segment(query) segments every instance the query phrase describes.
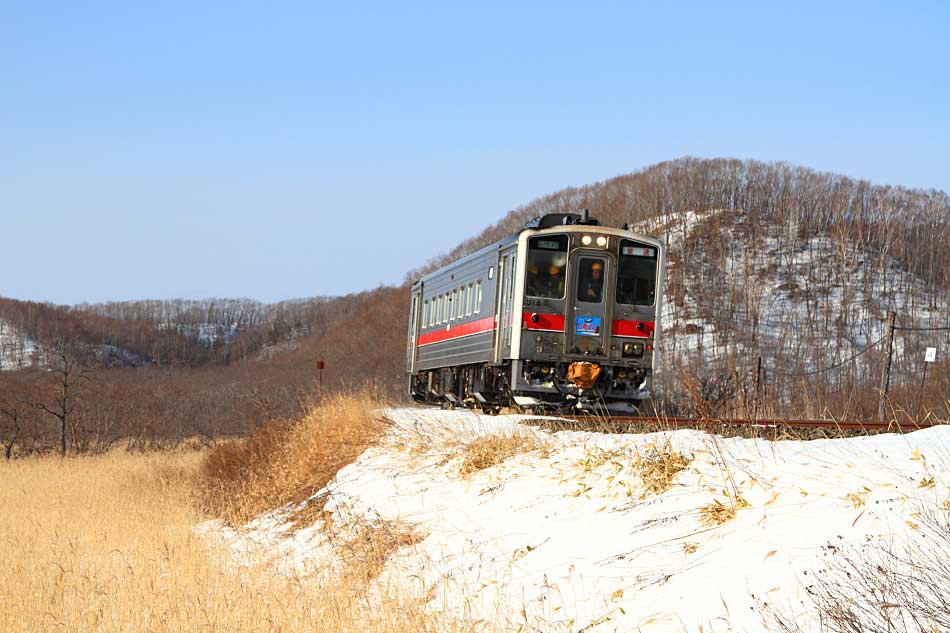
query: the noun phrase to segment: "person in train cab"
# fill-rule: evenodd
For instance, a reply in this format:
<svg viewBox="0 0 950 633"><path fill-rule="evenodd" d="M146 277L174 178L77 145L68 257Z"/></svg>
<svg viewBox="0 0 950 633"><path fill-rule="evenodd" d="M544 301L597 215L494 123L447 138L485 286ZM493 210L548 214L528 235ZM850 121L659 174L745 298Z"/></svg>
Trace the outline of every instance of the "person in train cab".
<svg viewBox="0 0 950 633"><path fill-rule="evenodd" d="M542 287L543 285L539 275L539 269L537 265L531 264L528 269L527 286L528 294L534 296L541 296Z"/></svg>
<svg viewBox="0 0 950 633"><path fill-rule="evenodd" d="M548 276L546 280L546 285L548 292L548 296L553 297L562 297L563 291L564 278L561 273L561 269L557 264L552 264L547 268Z"/></svg>
<svg viewBox="0 0 950 633"><path fill-rule="evenodd" d="M592 302L600 302L603 285L602 269L603 267L600 262L595 261L590 267L589 272L586 278L582 283L582 298L587 301Z"/></svg>

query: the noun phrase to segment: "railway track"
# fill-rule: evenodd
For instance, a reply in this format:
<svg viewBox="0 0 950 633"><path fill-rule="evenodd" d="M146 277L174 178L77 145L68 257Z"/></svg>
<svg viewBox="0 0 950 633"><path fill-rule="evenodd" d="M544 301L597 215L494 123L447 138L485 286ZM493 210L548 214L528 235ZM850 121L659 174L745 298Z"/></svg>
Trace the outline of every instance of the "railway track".
<svg viewBox="0 0 950 633"><path fill-rule="evenodd" d="M626 427L641 429L645 428L663 430L674 428L688 428L721 432L726 430L777 435L784 431L790 431L792 436L801 431L831 431L822 436L829 437L844 433L851 435L887 433L907 433L949 424L950 421L918 422L909 421L905 423L894 421L885 422L842 420L790 420L723 418L700 418L612 415L608 413L586 414L558 413L551 411L539 411L512 407L506 412L524 415L536 415L538 424L554 423L560 420L576 423L587 428L621 431Z"/></svg>
<svg viewBox="0 0 950 633"><path fill-rule="evenodd" d="M696 418L666 418L631 416L587 415L565 415L557 417L586 424L645 426L710 429L732 428L739 429L817 429L871 433L892 432L905 433L941 425L941 423L911 423L860 421L815 420L792 420Z"/></svg>

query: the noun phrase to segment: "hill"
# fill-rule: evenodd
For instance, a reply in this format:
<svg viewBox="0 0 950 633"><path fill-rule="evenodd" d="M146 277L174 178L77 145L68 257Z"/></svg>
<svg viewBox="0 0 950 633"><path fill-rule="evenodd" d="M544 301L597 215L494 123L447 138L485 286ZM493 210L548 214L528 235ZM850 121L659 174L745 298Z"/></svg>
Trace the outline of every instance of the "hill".
<svg viewBox="0 0 950 633"><path fill-rule="evenodd" d="M657 404L667 412L715 415L762 414L814 417L829 415L861 418L876 415L886 311L897 312L892 403L898 415L917 416L917 410L944 409L950 386L950 197L945 192L879 185L782 163L683 158L589 185L561 190L518 207L477 235L406 275L406 283L345 296L265 305L246 300L136 302L64 307L0 300L1 343L17 347L16 363L0 349L5 367L21 366L23 359L57 347L64 333L81 342L98 367L121 367L97 373L97 388L87 388L76 416L85 420L120 419L113 403L125 393L147 394L156 422L140 425L155 437L184 414L197 433L243 432L268 418L298 412L300 396L318 380L315 361L325 360L324 384L333 389L372 381L397 398L404 391L403 356L409 282L420 275L515 231L536 215L587 208L606 225L629 226L660 236L670 246L662 340L660 347ZM919 394L922 348L937 347L939 362Z"/></svg>

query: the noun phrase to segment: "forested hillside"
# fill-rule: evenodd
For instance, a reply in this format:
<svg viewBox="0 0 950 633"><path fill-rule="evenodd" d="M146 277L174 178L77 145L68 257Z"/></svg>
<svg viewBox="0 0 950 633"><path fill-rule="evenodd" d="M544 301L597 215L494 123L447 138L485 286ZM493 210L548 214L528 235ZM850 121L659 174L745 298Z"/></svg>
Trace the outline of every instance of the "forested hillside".
<svg viewBox="0 0 950 633"><path fill-rule="evenodd" d="M244 432L267 418L292 414L318 378L315 361L325 360L325 388L333 389L371 381L396 398L402 395L408 285L415 277L517 230L536 215L587 209L605 225L630 227L664 238L669 248L658 395L660 406L671 412L725 415L747 412L751 405L782 415L869 417L875 415L887 311L897 312L892 406L903 411L947 406L950 387L950 197L946 193L879 185L780 163L683 158L590 185L566 189L525 204L449 252L406 274L406 284L335 298L320 298L267 305L247 300L145 301L62 307L0 299L0 366L18 371L0 372L0 434L9 440L16 425L37 446L47 445L60 419L31 405L43 399L51 408L62 382L63 352L74 356L90 377L74 384L75 408L68 414L75 446L109 443L119 436L152 439ZM922 394L917 393L924 347L938 347L938 358Z"/></svg>
<svg viewBox="0 0 950 633"><path fill-rule="evenodd" d="M787 411L821 415L829 406L837 415L872 415L879 382L886 312L893 309L897 314L895 382L902 406L911 406L912 391L920 379L924 347L936 346L942 361L931 375L932 402L938 407L950 391L947 360L950 350L950 197L945 192L878 185L782 163L684 158L590 185L562 190L515 209L483 232L421 268L419 273L438 267L514 231L535 216L588 208L605 225L625 225L664 238L669 248L661 358L661 388L674 408L699 408L710 414L725 414L749 403L757 374L775 405ZM760 358L765 376L758 372Z"/></svg>

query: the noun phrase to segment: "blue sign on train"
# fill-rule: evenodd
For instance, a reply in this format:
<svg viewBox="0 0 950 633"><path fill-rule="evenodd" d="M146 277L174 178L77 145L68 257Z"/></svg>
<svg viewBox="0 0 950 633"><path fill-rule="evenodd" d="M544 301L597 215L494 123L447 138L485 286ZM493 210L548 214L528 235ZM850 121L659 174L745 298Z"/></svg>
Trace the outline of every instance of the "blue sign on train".
<svg viewBox="0 0 950 633"><path fill-rule="evenodd" d="M601 317L597 316L577 316L575 326L575 335L588 336L599 336L601 331Z"/></svg>

